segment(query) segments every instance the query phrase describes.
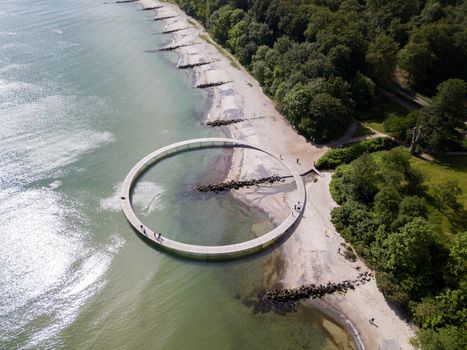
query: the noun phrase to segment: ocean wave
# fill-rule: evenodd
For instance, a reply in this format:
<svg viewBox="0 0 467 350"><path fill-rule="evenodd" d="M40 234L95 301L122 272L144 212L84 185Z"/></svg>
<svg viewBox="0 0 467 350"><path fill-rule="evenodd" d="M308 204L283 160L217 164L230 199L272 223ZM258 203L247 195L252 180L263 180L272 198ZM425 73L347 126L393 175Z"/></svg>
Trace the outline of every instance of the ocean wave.
<svg viewBox="0 0 467 350"><path fill-rule="evenodd" d="M145 181L137 184L133 194L133 204L143 212L144 217L157 210L163 210L165 207L163 199L163 195L166 189L160 184ZM100 205L103 210L117 212L122 210L121 203L121 188L122 184L114 186L114 193L109 197L105 198L100 201Z"/></svg>
<svg viewBox="0 0 467 350"><path fill-rule="evenodd" d="M50 342L54 342L58 333L77 318L80 308L87 300L101 290L106 283L105 276L113 258L126 242L116 234L110 234L110 242L103 244L96 244L89 241L90 234L85 228L83 214L76 209L78 206L58 193L47 188L20 191L12 189L0 193L0 237L2 241L0 248L0 316L0 324L2 343L16 339L18 332L25 332L27 344L25 348L54 347ZM50 326L35 328L34 324L45 318L54 320L46 323Z"/></svg>
<svg viewBox="0 0 467 350"><path fill-rule="evenodd" d="M0 73L4 74L14 70L20 70L27 66L28 65L22 64L9 64L1 68L0 69ZM1 88L2 81L1 79L0 82L0 86ZM0 34L1 36L1 32Z"/></svg>
<svg viewBox="0 0 467 350"><path fill-rule="evenodd" d="M24 184L50 177L55 178L62 176L64 167L76 161L83 155L101 146L115 141L115 135L108 131L100 131L87 126L82 122L84 117L91 117L105 109L105 102L95 98L82 98L63 96L49 96L33 102L21 104L12 108L0 109L0 119L3 125L0 131L0 145L2 149L0 173L0 178L9 183L19 183Z"/></svg>

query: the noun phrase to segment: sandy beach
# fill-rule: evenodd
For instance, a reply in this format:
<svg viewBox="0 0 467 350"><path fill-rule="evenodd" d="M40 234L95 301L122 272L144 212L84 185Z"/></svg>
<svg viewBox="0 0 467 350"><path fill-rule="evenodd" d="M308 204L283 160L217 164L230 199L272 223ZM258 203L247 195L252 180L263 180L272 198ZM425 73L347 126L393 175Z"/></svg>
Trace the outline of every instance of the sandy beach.
<svg viewBox="0 0 467 350"><path fill-rule="evenodd" d="M158 18L172 17L164 20L166 30L184 29L172 33L174 40L167 46L186 45L176 50L179 55L179 65L212 62L193 69L193 86L209 83L232 81L223 85L207 89L209 100L206 120L241 118L258 118L222 128L228 136L256 144L281 156L288 165L302 172L310 169L317 160L329 149L330 145L318 145L308 142L294 130L288 121L275 110L274 103L263 93L259 84L232 56L216 47L200 24L188 16L175 5L153 0L140 0L142 7L164 6L151 12ZM279 246L281 257L285 261L280 282L284 288L294 288L303 284L337 282L347 279L354 279L359 272L370 271L360 259L355 262L348 261L337 251L344 239L335 230L330 220L330 212L336 205L328 191L332 173L325 172L320 176L306 176L307 202L302 220L292 235ZM318 301L308 301L327 313L351 332L358 347L366 349L413 349L408 340L415 335L411 326L397 315L388 305L373 278L370 282L344 295L330 295ZM290 211L294 201L293 185L286 183L239 190L232 193L237 198L264 211L276 223L280 222ZM237 148L234 153L228 179L245 179L275 174L284 175L284 171L277 163L262 153ZM375 320L373 325L368 322L371 318ZM338 144L344 140L338 140L332 144Z"/></svg>

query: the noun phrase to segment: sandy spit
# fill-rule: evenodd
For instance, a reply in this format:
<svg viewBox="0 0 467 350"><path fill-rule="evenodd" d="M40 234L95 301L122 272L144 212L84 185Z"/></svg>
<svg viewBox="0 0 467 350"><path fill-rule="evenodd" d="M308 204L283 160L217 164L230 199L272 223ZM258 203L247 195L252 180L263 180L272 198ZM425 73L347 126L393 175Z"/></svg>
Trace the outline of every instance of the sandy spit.
<svg viewBox="0 0 467 350"><path fill-rule="evenodd" d="M142 7L164 6L152 12L158 17L175 17L164 20L165 30L184 29L173 33L174 41L168 45L187 45L177 50L180 65L204 62L213 62L193 69L193 85L218 82L234 81L208 90L210 101L205 119L260 118L224 127L224 131L231 137L259 145L282 157L287 164L302 172L308 170L331 145L318 145L308 142L298 134L286 119L276 111L273 103L263 92L258 82L230 55L216 46L202 26L195 20L188 16L175 5L155 0L140 0ZM346 260L338 251L343 239L335 230L330 220L330 212L336 205L329 192L331 173L323 173L321 177L306 176L307 202L304 214L300 223L293 234L279 246L281 257L285 262L280 281L285 288L294 288L303 284L335 282L355 278L358 272L370 271L360 259L353 263ZM349 330L360 349L413 349L408 340L415 335L413 328L390 307L372 279L369 283L345 294L328 296L319 301L310 301ZM266 212L273 221L278 223L289 213L294 202L294 187L289 182L274 186L245 189L233 193L237 198ZM262 153L235 149L228 179L243 179L271 174L284 174L284 170L278 163ZM342 142L350 136L345 135L342 140L334 141L333 146ZM369 323L369 318L375 318L374 325Z"/></svg>

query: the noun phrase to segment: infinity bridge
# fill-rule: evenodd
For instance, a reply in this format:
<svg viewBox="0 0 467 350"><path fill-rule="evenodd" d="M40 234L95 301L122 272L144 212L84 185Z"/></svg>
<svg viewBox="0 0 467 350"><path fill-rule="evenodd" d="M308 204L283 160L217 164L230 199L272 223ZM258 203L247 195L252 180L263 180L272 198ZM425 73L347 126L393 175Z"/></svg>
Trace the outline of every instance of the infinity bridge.
<svg viewBox="0 0 467 350"><path fill-rule="evenodd" d="M173 253L188 257L207 260L212 259L226 259L238 257L254 253L264 249L292 230L296 221L302 216L306 201L305 187L300 174L292 169L281 159L270 152L248 143L234 139L224 138L201 138L188 140L172 144L159 149L146 156L133 167L125 178L122 188L122 205L125 216L134 229L158 246ZM164 236L158 239L158 233L145 226L136 215L133 209L131 198L135 182L147 168L161 159L175 153L192 149L208 148L211 147L240 147L258 150L271 156L284 165L292 175L296 185L295 201L298 205L299 210L292 210L287 218L280 224L272 230L256 238L236 244L217 246L208 246L187 244L170 239Z"/></svg>

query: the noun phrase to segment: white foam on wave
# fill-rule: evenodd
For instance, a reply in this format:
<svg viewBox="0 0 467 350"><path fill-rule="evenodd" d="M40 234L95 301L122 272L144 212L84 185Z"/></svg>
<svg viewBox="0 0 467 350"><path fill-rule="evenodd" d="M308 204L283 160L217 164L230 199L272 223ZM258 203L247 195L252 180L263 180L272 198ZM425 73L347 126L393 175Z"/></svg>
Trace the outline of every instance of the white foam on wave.
<svg viewBox="0 0 467 350"><path fill-rule="evenodd" d="M0 31L0 36L15 36L20 34L16 32L4 31ZM0 18L1 16L1 10L0 12Z"/></svg>
<svg viewBox="0 0 467 350"><path fill-rule="evenodd" d="M164 186L160 184L146 181L144 181L136 185L133 195L133 204L142 210L144 217L157 210L163 210L165 207L163 197L165 190ZM122 210L121 203L121 188L122 184L114 186L114 193L109 197L105 198L100 201L100 205L103 210L117 212Z"/></svg>
<svg viewBox="0 0 467 350"><path fill-rule="evenodd" d="M15 81L0 80L0 98L5 97L9 94L13 95L18 93L22 91L34 89L34 85L25 82ZM14 68L14 65L4 67L0 72L4 69L10 69Z"/></svg>
<svg viewBox="0 0 467 350"><path fill-rule="evenodd" d="M87 127L79 117L85 113L97 113L104 108L101 100L94 98L79 99L73 96L49 96L33 102L21 104L12 108L0 109L0 119L3 125L0 131L0 145L2 149L0 177L18 182L29 182L45 178L62 176L62 168L78 160L82 155L103 145L115 141L115 137L111 132L98 130Z"/></svg>
<svg viewBox="0 0 467 350"><path fill-rule="evenodd" d="M28 329L28 348L40 348L54 347L47 342L53 342L59 332L76 319L80 308L87 300L98 292L106 283L105 276L113 258L124 244L124 240L115 234L111 235L110 242L103 245L97 245L89 241L90 234L85 228L83 214L77 210L74 204L54 191L47 188L36 189L20 192L15 188L0 192L0 262L0 325L3 340L14 339L21 330ZM46 323L50 326L39 328L31 326L42 319L54 320Z"/></svg>
<svg viewBox="0 0 467 350"><path fill-rule="evenodd" d="M56 189L62 185L62 182L60 180L56 180L49 184L49 188L52 189Z"/></svg>
<svg viewBox="0 0 467 350"><path fill-rule="evenodd" d="M0 73L4 74L14 70L19 70L23 69L28 65L22 64L9 64L1 68L0 69ZM0 87L2 83L2 80L0 80ZM1 32L0 34L1 36Z"/></svg>

